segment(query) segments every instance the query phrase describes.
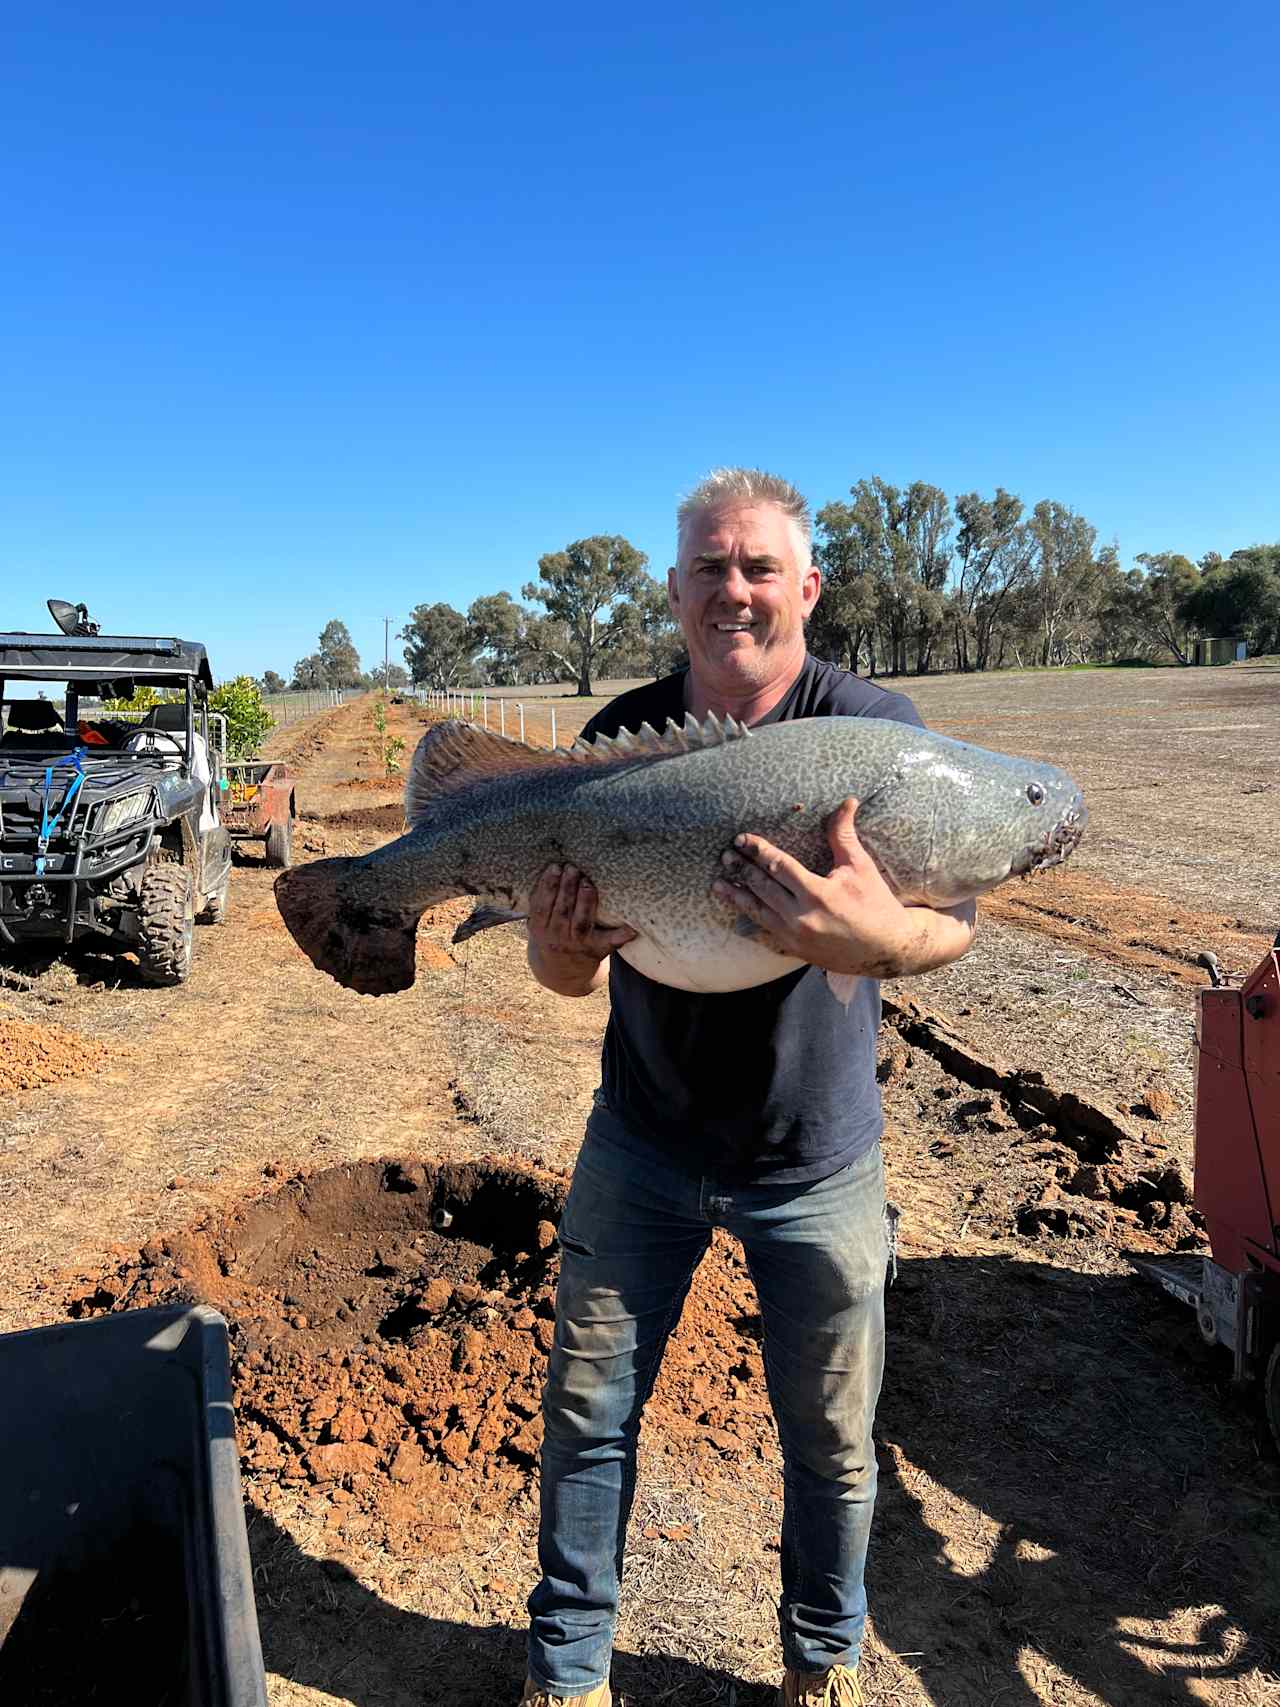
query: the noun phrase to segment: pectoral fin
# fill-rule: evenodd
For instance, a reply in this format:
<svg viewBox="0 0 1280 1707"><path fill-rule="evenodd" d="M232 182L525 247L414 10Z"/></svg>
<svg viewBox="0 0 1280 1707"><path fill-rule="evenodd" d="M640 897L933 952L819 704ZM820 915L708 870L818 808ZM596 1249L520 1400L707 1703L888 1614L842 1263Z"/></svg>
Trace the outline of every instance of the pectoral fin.
<svg viewBox="0 0 1280 1707"><path fill-rule="evenodd" d="M457 927L451 939L454 944L460 944L481 931L510 923L520 922L528 918L527 912L509 910L491 906L480 906L475 909L470 916Z"/></svg>

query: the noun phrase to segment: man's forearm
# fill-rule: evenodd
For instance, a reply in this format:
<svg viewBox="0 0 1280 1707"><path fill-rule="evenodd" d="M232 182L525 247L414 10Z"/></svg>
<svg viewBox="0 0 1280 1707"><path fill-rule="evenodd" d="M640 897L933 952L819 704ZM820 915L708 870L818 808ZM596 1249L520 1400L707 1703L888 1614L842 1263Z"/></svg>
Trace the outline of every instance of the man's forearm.
<svg viewBox="0 0 1280 1707"><path fill-rule="evenodd" d="M559 995L572 998L586 996L605 983L608 976L608 957L602 960L582 956L558 954L550 955L541 953L534 941L529 941L527 958L529 966L536 980L544 987Z"/></svg>
<svg viewBox="0 0 1280 1707"><path fill-rule="evenodd" d="M908 921L906 939L889 976L911 976L939 968L958 960L970 947L976 931L976 905L971 901L947 910L913 905L905 909Z"/></svg>

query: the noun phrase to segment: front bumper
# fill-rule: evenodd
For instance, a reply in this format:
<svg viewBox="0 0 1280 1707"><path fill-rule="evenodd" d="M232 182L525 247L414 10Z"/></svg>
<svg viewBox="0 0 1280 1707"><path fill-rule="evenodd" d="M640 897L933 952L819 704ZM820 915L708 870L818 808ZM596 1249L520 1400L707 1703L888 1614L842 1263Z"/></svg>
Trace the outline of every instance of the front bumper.
<svg viewBox="0 0 1280 1707"><path fill-rule="evenodd" d="M42 872L31 844L0 843L0 943L8 944L57 937L69 944L82 934L120 934L101 917L100 890L120 873L146 861L158 828L154 823L134 824L113 835L99 839L82 838L72 845L57 845L44 855ZM33 885L42 887L50 899L32 899Z"/></svg>

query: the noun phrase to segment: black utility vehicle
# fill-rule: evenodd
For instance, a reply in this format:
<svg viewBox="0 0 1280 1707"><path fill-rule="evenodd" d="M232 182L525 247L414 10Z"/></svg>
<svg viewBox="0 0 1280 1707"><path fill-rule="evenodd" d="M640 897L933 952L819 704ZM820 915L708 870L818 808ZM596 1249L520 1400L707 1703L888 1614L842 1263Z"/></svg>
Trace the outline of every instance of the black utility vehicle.
<svg viewBox="0 0 1280 1707"><path fill-rule="evenodd" d="M225 725L206 708L212 677L204 646L174 638L101 635L83 606L49 600L60 634L0 633L0 953L20 943L92 941L135 952L145 979L156 984L181 984L190 973L195 921L218 923L226 916L230 879L230 838L220 819L219 801L225 782ZM143 686L164 690L170 697L140 716L107 711L101 701L130 699Z"/></svg>

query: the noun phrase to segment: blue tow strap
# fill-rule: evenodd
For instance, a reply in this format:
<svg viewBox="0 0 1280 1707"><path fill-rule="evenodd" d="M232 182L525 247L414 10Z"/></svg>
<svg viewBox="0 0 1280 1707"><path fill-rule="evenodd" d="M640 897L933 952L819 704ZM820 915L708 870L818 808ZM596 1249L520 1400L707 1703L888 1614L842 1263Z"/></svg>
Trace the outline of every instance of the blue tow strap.
<svg viewBox="0 0 1280 1707"><path fill-rule="evenodd" d="M44 874L46 856L49 844L69 807L73 805L84 780L83 765L84 748L76 748L69 758L57 766L50 765L45 768L41 812L41 825L37 843L37 855L35 861L35 872L38 877ZM75 773L56 813L50 819L49 812L54 770L68 765L74 766Z"/></svg>

